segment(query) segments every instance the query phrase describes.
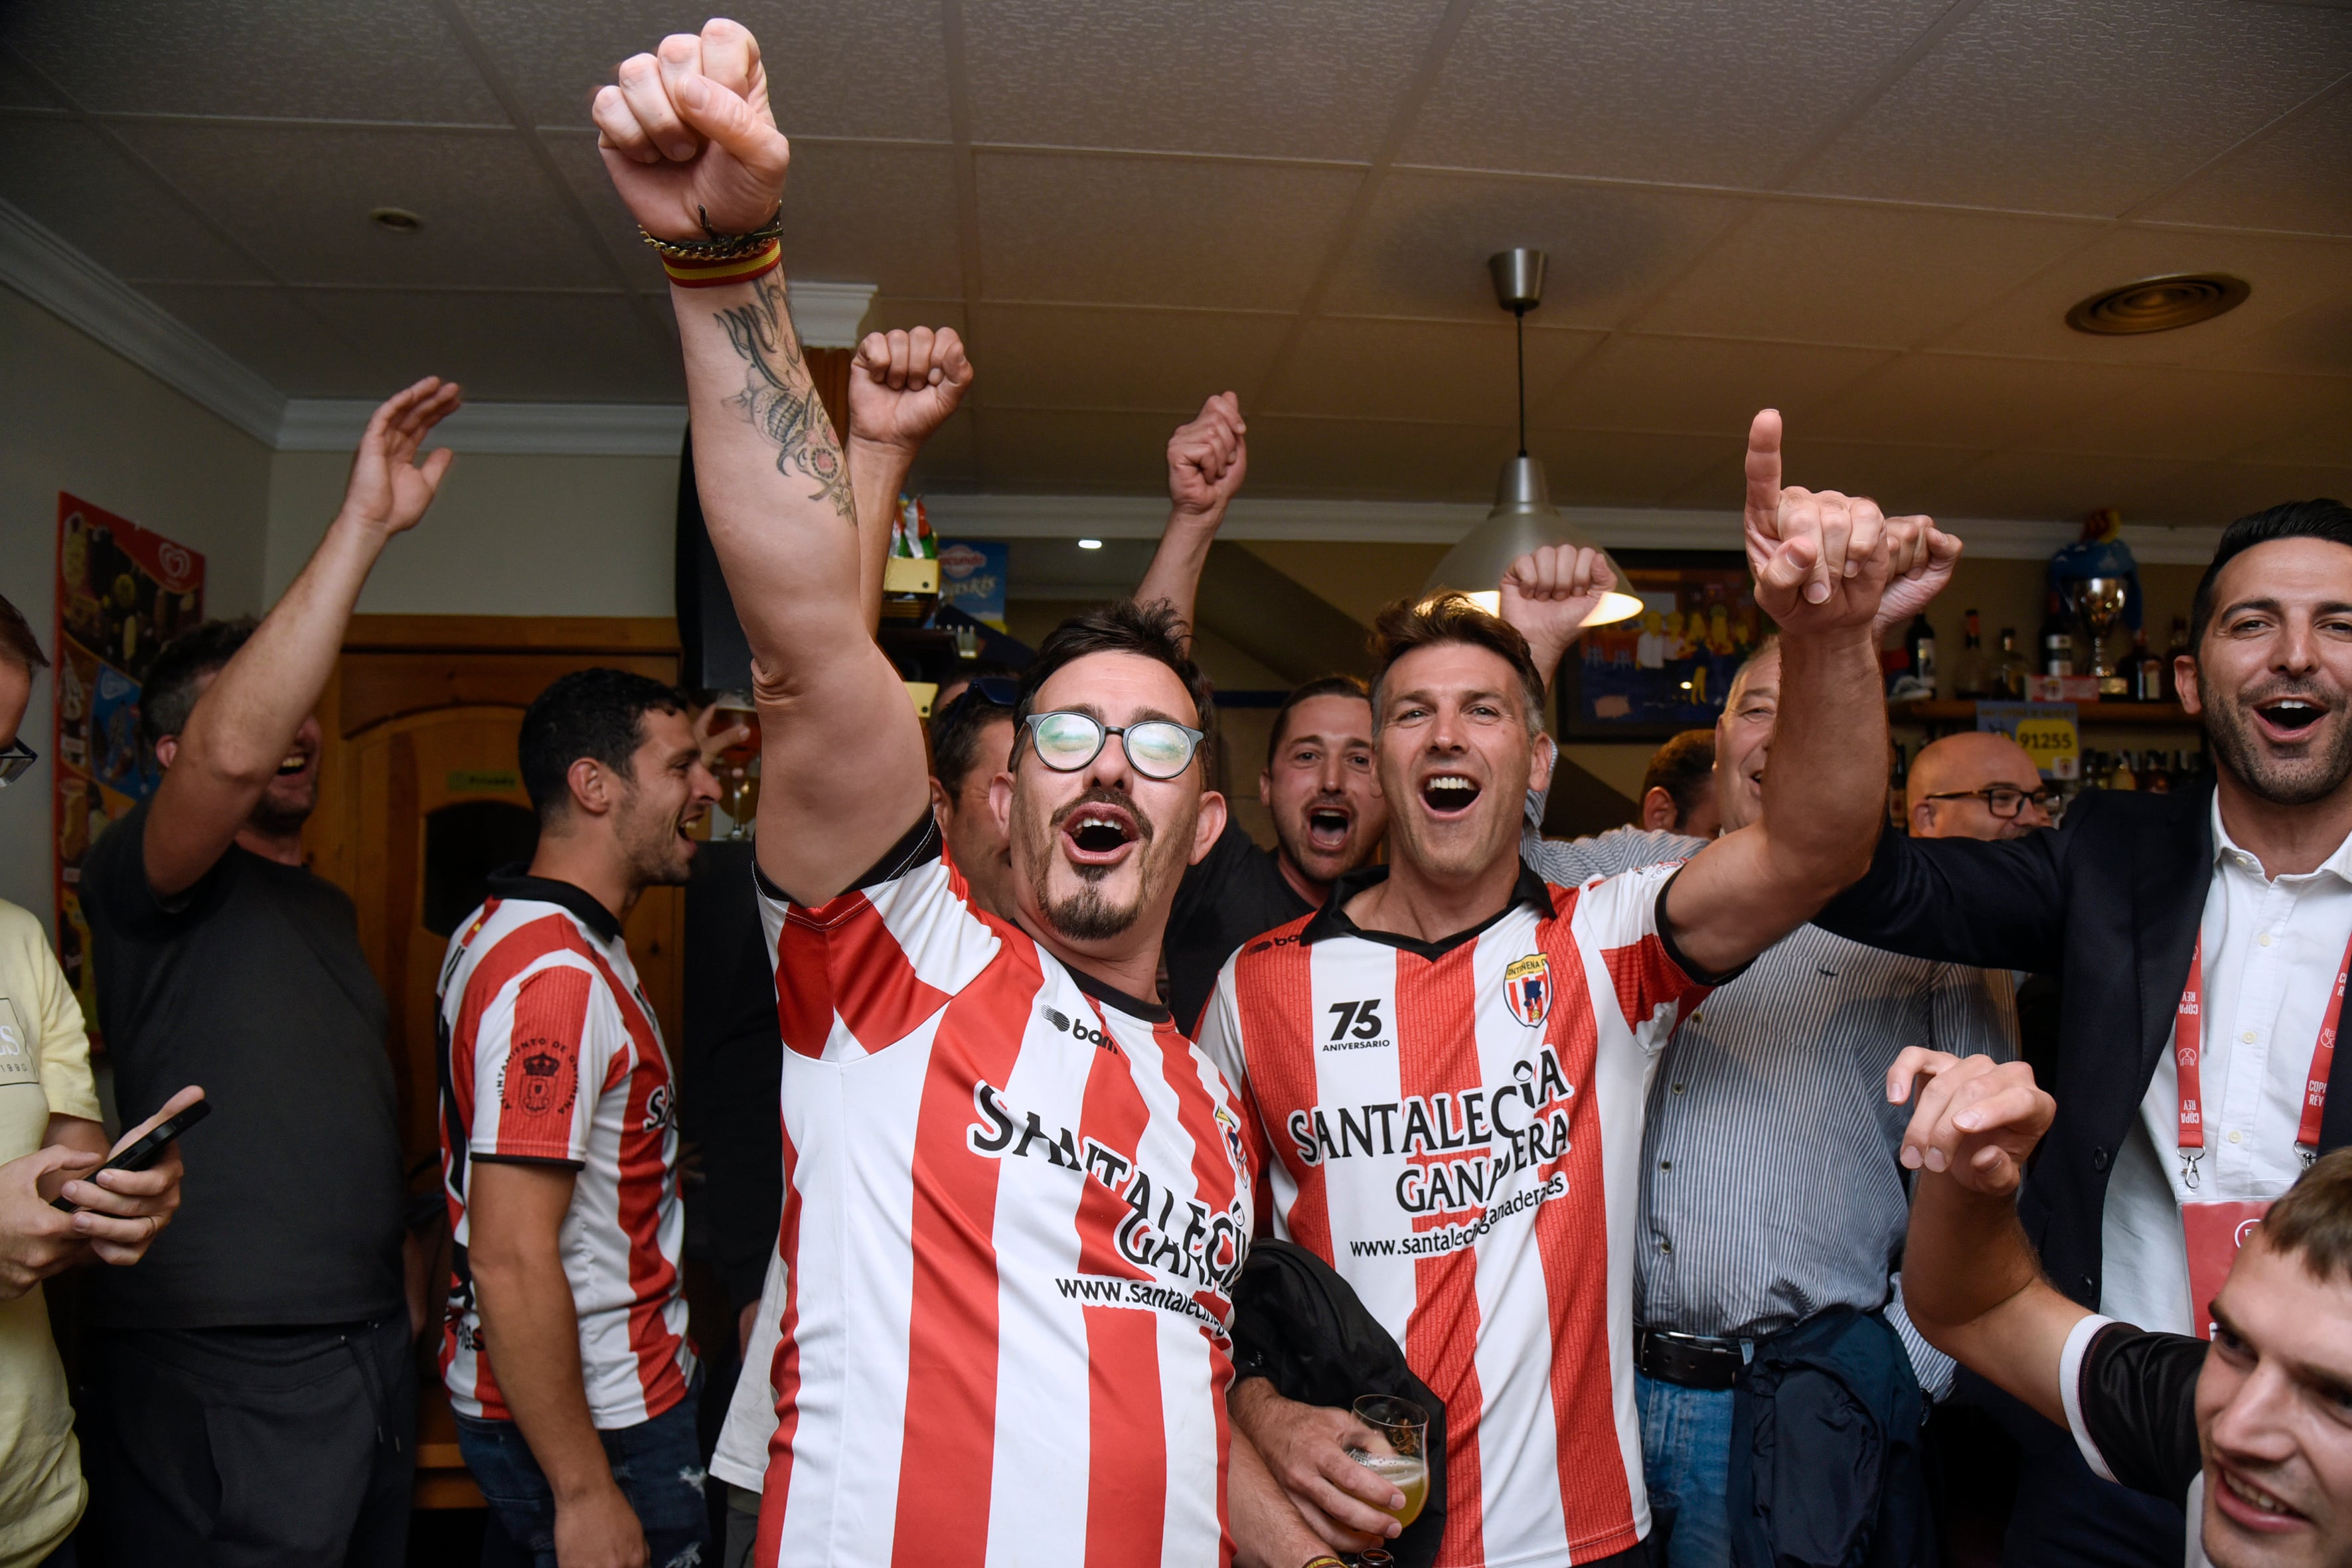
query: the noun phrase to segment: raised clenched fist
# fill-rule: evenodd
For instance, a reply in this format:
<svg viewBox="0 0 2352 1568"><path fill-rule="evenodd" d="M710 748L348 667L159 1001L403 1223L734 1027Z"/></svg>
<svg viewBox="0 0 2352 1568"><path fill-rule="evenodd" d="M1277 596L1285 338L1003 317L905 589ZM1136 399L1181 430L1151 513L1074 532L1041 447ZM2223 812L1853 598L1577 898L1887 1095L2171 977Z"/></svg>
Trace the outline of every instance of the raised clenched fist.
<svg viewBox="0 0 2352 1568"><path fill-rule="evenodd" d="M713 18L697 34L671 35L651 54L636 54L618 65L614 84L600 88L592 105L602 155L617 191L640 226L657 237L682 242L751 233L767 222L781 203L790 147L774 122L757 41L746 28L725 18Z"/></svg>
<svg viewBox="0 0 2352 1568"><path fill-rule="evenodd" d="M911 455L954 411L975 375L959 334L953 329L917 329L870 333L859 344L849 378L849 433L852 438L903 447Z"/></svg>
<svg viewBox="0 0 2352 1568"><path fill-rule="evenodd" d="M1617 583L1604 552L1589 547L1557 545L1541 547L1514 562L1499 584L1499 614L1527 638L1538 669L1549 682L1562 654L1580 636L1585 622Z"/></svg>
<svg viewBox="0 0 2352 1568"><path fill-rule="evenodd" d="M1169 491L1177 511L1218 519L1242 486L1247 471L1246 428L1235 394L1227 391L1209 397L1198 416L1177 429L1168 446Z"/></svg>

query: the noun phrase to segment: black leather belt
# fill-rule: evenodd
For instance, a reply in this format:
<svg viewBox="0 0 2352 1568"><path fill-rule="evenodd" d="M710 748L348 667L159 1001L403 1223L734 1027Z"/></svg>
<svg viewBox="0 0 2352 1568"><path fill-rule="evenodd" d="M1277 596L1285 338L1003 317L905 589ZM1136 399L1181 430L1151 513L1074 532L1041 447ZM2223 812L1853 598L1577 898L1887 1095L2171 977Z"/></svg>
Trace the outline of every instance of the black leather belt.
<svg viewBox="0 0 2352 1568"><path fill-rule="evenodd" d="M1644 1329L1637 1331L1636 1363L1641 1373L1648 1377L1695 1389L1718 1392L1731 1389L1752 1353L1754 1342L1738 1339L1694 1335L1664 1331Z"/></svg>

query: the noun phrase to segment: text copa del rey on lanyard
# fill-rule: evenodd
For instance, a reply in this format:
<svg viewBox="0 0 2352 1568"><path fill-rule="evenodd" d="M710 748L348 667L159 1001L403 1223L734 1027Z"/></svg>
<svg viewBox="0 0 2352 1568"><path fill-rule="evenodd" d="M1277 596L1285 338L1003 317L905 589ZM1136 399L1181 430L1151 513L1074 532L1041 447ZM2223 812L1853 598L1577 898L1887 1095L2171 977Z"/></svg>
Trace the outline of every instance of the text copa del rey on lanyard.
<svg viewBox="0 0 2352 1568"><path fill-rule="evenodd" d="M2179 1141L2182 1184L2193 1192L2202 1180L2198 1165L2206 1146L2200 1073L2202 949L2200 933L2177 1012L2176 1041L2179 1100ZM2298 1152L2305 1167L2315 1160L2319 1142L2328 1081L2348 979L2352 979L2352 944L2348 944L2313 1051L2307 1075L2296 1141Z"/></svg>

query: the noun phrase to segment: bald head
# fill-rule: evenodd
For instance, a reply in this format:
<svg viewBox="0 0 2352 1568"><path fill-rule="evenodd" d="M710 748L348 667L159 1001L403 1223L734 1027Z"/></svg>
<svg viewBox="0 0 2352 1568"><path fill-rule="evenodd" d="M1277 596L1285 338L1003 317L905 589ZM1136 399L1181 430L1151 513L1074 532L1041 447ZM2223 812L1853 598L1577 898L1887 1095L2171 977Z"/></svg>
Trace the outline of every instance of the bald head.
<svg viewBox="0 0 2352 1568"><path fill-rule="evenodd" d="M2051 826L2048 815L2029 799L2013 816L1996 816L1984 798L1948 798L2005 785L2032 797L2045 786L2032 758L2010 736L1991 731L1967 731L1942 738L1921 749L1907 780L1906 812L1914 837L1964 837L1988 840L2018 837L2032 828Z"/></svg>

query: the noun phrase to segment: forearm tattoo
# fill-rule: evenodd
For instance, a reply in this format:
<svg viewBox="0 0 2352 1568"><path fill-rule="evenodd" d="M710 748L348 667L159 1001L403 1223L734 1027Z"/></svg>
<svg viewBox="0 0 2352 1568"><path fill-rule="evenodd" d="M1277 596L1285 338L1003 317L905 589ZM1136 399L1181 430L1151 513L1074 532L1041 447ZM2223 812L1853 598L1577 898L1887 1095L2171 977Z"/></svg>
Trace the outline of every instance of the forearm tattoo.
<svg viewBox="0 0 2352 1568"><path fill-rule="evenodd" d="M840 446L814 387L807 366L790 326L785 289L778 274L757 280L751 301L716 313L735 352L746 363L745 388L727 401L778 447L776 468L786 476L803 475L816 485L809 499L829 500L845 520L855 525L855 507Z"/></svg>

